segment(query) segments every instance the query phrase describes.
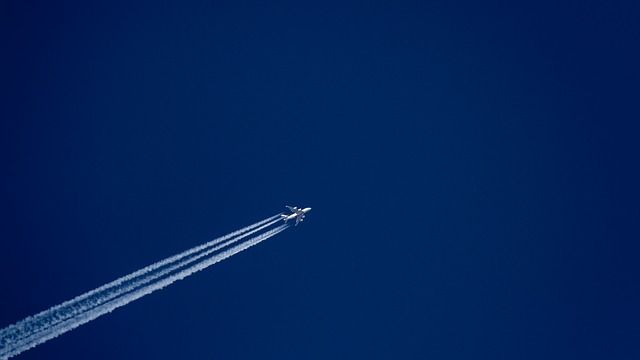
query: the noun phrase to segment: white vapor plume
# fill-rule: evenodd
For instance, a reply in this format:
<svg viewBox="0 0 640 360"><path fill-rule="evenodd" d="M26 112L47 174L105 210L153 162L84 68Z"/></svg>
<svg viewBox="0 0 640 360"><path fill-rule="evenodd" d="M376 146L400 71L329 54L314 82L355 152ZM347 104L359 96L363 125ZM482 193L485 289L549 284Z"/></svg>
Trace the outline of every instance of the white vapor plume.
<svg viewBox="0 0 640 360"><path fill-rule="evenodd" d="M66 302L23 320L0 331L0 360L16 355L62 334L141 297L163 288L196 272L236 254L286 229L288 225L280 226L233 247L206 258L204 258L246 237L280 221L279 214L247 227L153 264Z"/></svg>
<svg viewBox="0 0 640 360"><path fill-rule="evenodd" d="M12 342L17 346L22 343L27 343L32 338L38 337L40 333L65 320L71 318L88 311L154 280L158 279L172 272L238 241L276 223L280 219L275 219L263 225L242 234L225 242L217 241L218 245L200 253L183 261L176 261L170 264L165 268L161 270L153 272L148 272L131 281L131 283L124 283L119 286L112 287L102 292L93 292L93 295L83 301L77 302L62 309L58 309L49 313L48 315L25 323L29 330L24 332L24 323L22 332L14 331Z"/></svg>
<svg viewBox="0 0 640 360"><path fill-rule="evenodd" d="M143 268L100 287L78 296L70 300L34 315L30 316L15 324L0 330L0 346L3 346L2 339L13 337L13 333L18 333L22 331L24 326L29 325L31 327L47 318L56 318L65 319L64 314L68 312L74 313L72 309L85 300L101 292L107 291L121 285L126 282L139 278L155 270L180 260L207 248L218 244L278 218L280 214L278 214L231 233L185 251L179 254L170 257ZM45 321L49 326L56 321L52 319Z"/></svg>

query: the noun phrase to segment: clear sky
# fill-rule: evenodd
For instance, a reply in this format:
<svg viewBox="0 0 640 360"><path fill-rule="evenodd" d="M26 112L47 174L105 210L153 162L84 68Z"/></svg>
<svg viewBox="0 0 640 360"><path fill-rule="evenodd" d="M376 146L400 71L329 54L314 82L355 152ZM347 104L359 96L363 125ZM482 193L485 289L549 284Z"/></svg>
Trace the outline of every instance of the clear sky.
<svg viewBox="0 0 640 360"><path fill-rule="evenodd" d="M529 1L441 1L368 2L146 1L0 2L0 157L0 328L164 258L277 213L292 205L314 208L304 223L234 257L20 355L20 359L589 359L640 359L640 269L639 193L640 7L636 1Z"/></svg>

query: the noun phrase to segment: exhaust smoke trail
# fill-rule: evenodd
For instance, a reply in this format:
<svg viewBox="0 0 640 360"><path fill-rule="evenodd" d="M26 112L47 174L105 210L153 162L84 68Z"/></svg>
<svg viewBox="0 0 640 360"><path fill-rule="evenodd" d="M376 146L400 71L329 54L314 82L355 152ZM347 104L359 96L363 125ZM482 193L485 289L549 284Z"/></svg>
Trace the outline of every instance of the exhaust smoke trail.
<svg viewBox="0 0 640 360"><path fill-rule="evenodd" d="M93 308L101 305L112 299L120 296L154 280L162 277L170 273L210 254L219 250L280 221L280 219L276 219L224 242L228 236L217 239L211 242L219 245L213 247L183 261L175 261L176 265L171 265L161 271L149 272L140 276L132 281L132 283L125 286L115 286L102 292L98 292L92 291L94 295L80 302L77 302L66 307L52 312L41 318L28 323L29 327L28 336L12 334L15 343L21 343L29 340L29 338L36 337L41 331L46 331L51 327L67 319L72 318Z"/></svg>
<svg viewBox="0 0 640 360"><path fill-rule="evenodd" d="M101 293L97 293L89 299L53 313L50 319L44 318L35 323L35 330L32 326L28 336L29 338L37 336L41 331L45 331L52 326L65 320L76 316L93 308L101 305L114 298L133 290L138 287L164 276L184 266L234 243L254 233L274 224L280 220L276 219L234 238L201 253L186 260L170 266L160 271L152 272L146 275L141 276L130 284L126 286L112 288L108 291ZM18 342L29 341L24 335L14 341Z"/></svg>
<svg viewBox="0 0 640 360"><path fill-rule="evenodd" d="M209 247L213 246L264 224L278 218L280 214L278 214L236 231L185 251L181 253L157 262L116 280L49 309L28 317L17 323L0 330L0 346L3 344L1 340L12 336L13 333L18 333L22 331L24 326L28 324L36 324L42 322L46 318L55 318L45 322L50 325L57 318L65 319L63 315L74 308L84 300L89 298L98 293L107 291L124 283L141 277L157 269L175 262Z"/></svg>
<svg viewBox="0 0 640 360"><path fill-rule="evenodd" d="M157 282L139 289L84 313L48 329L37 336L24 342L7 352L7 356L13 356L56 337L112 311L144 296L161 289L175 282L193 274L261 242L281 232L290 226L287 223L255 237L232 248L215 255L210 258ZM5 353L0 353L0 357L5 356Z"/></svg>
<svg viewBox="0 0 640 360"><path fill-rule="evenodd" d="M0 331L0 359L6 359L62 334L145 295L165 287L192 274L238 253L285 230L289 225L282 225L226 250L220 252L172 275L168 275L188 265L230 245L279 221L279 214L247 227L153 264L66 302L23 320ZM164 270L155 271L165 266Z"/></svg>

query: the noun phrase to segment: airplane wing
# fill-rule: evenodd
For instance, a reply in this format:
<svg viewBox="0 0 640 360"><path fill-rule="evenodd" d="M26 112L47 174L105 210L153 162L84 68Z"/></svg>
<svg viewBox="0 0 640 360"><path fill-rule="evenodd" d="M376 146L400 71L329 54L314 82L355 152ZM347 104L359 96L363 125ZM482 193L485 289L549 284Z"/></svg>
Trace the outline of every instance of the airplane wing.
<svg viewBox="0 0 640 360"><path fill-rule="evenodd" d="M300 221L302 221L302 217L296 217L296 222L295 226L297 226Z"/></svg>
<svg viewBox="0 0 640 360"><path fill-rule="evenodd" d="M294 213L299 215L304 214L301 208L286 206L288 208Z"/></svg>

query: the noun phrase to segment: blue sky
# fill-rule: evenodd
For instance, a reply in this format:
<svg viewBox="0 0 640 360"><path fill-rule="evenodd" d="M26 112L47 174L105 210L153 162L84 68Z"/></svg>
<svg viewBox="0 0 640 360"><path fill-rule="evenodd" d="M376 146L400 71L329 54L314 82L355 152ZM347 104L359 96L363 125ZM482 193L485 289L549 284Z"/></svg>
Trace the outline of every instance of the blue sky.
<svg viewBox="0 0 640 360"><path fill-rule="evenodd" d="M0 328L154 262L284 210L284 205L313 206L306 222L234 257L27 352L19 358L159 358L287 359L366 358L509 359L638 358L639 304L638 117L640 8L632 2L536 2L532 4L463 1L395 2L189 2L179 4L138 1L110 2L0 3L2 37L0 131L3 171L0 193Z"/></svg>

